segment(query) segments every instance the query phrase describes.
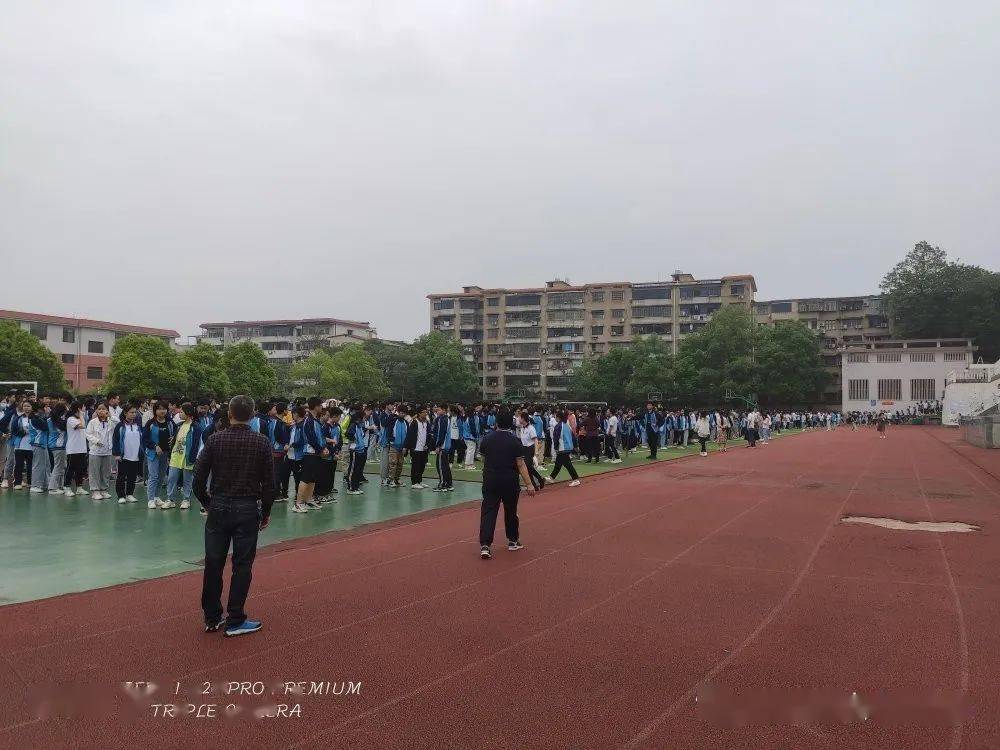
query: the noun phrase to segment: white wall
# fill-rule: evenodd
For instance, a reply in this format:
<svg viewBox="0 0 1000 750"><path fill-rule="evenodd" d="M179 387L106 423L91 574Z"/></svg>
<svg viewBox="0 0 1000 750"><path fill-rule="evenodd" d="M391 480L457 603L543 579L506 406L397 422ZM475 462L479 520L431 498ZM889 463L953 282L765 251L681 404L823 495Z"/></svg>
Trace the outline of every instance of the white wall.
<svg viewBox="0 0 1000 750"><path fill-rule="evenodd" d="M875 410L891 412L905 410L923 400L911 398L911 379L935 379L934 392L930 400L943 399L947 375L966 366L962 361L944 361L944 353L963 350L937 348L873 350L855 352L845 351L842 358L842 411L862 411ZM878 383L880 379L901 379L901 398L885 404L878 396ZM865 400L850 400L849 380L868 379L869 397ZM900 352L901 362L877 362L877 354L883 352ZM934 353L934 362L910 362L910 354L924 354L929 352ZM850 362L851 354L862 354L868 353L868 362ZM966 352L967 363L972 355Z"/></svg>

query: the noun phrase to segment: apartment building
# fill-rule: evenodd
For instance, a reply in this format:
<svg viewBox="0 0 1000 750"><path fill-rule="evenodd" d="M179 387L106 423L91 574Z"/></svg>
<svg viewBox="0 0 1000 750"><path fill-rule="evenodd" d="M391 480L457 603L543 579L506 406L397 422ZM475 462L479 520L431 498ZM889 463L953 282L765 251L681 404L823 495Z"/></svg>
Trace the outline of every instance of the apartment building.
<svg viewBox="0 0 1000 750"><path fill-rule="evenodd" d="M754 313L759 324L778 325L786 321L799 321L822 337L823 361L830 375L827 385L821 397L821 405L836 405L842 402L841 380L842 350L847 347L891 339L890 320L883 310L881 297L874 295L861 296L808 298L761 301L754 302Z"/></svg>
<svg viewBox="0 0 1000 750"><path fill-rule="evenodd" d="M757 286L752 275L737 275L697 280L690 274L676 271L670 281L641 283L619 282L572 285L566 280L553 280L540 287L520 289L487 289L477 286L466 286L461 293L429 295L431 329L449 334L462 345L467 359L475 363L480 373L484 398L492 399L515 393L534 394L547 398L559 398L566 390L572 373L587 357L599 356L618 346L627 346L635 336L655 335L668 342L675 353L680 339L704 326L714 312L724 305L739 304L750 309Z"/></svg>
<svg viewBox="0 0 1000 750"><path fill-rule="evenodd" d="M844 348L841 380L843 397L840 405L841 411L904 411L925 401L943 400L947 377L957 370L964 370L972 364L976 348L970 339L885 339L859 344L849 344Z"/></svg>
<svg viewBox="0 0 1000 750"><path fill-rule="evenodd" d="M332 318L315 318L313 319L239 321L200 324L203 333L196 338L200 342L206 342L220 349L246 341L254 342L263 350L272 365L288 365L306 358L315 348L337 346L348 343L357 343L378 337L376 330L372 323Z"/></svg>
<svg viewBox="0 0 1000 750"><path fill-rule="evenodd" d="M65 386L80 393L91 392L103 384L107 374L112 350L116 341L129 334L136 334L159 337L174 347L180 334L174 330L95 320L6 310L0 310L0 319L14 320L22 328L34 336L60 359L65 373Z"/></svg>

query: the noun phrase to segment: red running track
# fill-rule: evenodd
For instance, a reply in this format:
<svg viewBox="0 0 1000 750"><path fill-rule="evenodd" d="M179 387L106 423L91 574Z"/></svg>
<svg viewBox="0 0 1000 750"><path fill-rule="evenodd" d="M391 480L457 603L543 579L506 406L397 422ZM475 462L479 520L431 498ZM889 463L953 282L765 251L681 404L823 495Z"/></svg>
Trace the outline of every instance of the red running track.
<svg viewBox="0 0 1000 750"><path fill-rule="evenodd" d="M12 748L200 748L232 745L257 748L912 748L1000 747L1000 572L1000 481L950 444L955 433L914 427L895 429L882 441L870 430L809 433L758 448L675 461L587 480L581 488L557 487L522 503L523 550L480 562L475 541L479 506L474 503L361 531L313 538L259 555L249 609L265 621L265 631L231 640L200 632L199 574L188 574L0 608L0 670L0 746ZM129 720L114 712L83 719L36 720L26 695L29 686L76 681L98 686L156 677L184 683L259 680L361 681L360 695L302 698L303 717L230 721L190 718ZM748 692L757 688L857 692L939 690L965 694L969 711L952 725L922 726L875 723L718 727L699 718L693 696L703 681ZM971 534L934 534L841 524L844 514L970 522L983 528Z"/></svg>

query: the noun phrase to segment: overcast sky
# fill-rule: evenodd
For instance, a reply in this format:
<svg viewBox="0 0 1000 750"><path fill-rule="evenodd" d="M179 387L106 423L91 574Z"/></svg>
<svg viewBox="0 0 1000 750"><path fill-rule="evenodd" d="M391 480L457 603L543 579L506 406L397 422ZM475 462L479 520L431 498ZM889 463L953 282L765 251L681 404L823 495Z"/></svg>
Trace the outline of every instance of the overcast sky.
<svg viewBox="0 0 1000 750"><path fill-rule="evenodd" d="M428 330L427 293L457 290L462 284L534 286L557 276L573 281L655 281L680 268L699 277L754 273L761 298L874 292L882 274L916 242L925 238L967 261L997 267L1000 230L1000 3L901 0L588 2L250 1L0 0L0 254L5 262L0 307L171 327L190 335L202 321L333 316L372 321L386 338L411 338Z"/></svg>

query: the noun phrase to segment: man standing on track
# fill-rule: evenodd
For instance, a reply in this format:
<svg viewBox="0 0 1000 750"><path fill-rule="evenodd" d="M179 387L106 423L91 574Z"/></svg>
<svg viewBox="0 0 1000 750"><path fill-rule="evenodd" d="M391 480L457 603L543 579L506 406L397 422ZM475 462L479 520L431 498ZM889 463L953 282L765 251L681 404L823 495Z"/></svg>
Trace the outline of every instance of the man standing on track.
<svg viewBox="0 0 1000 750"><path fill-rule="evenodd" d="M480 451L484 459L480 533L481 559L492 558L490 547L493 541L497 516L502 502L504 509L505 532L508 540L508 551L515 551L522 548L519 537L519 520L517 516L517 505L520 492L519 476L524 482L528 495L534 495L535 491L526 465L521 442L513 433L513 415L508 412L500 412L495 420L497 429L484 436L480 446Z"/></svg>
<svg viewBox="0 0 1000 750"><path fill-rule="evenodd" d="M208 513L205 526L205 563L202 598L206 632L215 632L225 625L225 635L230 637L255 632L262 627L262 622L247 619L244 608L252 577L252 569L259 532L268 526L276 488L271 444L265 436L250 429L248 424L254 414L254 402L249 396L233 397L229 404L229 428L214 434L209 438L196 462L193 484L194 493ZM228 617L223 617L221 604L222 576L230 544L232 544L232 571L228 604Z"/></svg>

